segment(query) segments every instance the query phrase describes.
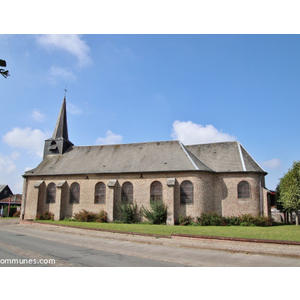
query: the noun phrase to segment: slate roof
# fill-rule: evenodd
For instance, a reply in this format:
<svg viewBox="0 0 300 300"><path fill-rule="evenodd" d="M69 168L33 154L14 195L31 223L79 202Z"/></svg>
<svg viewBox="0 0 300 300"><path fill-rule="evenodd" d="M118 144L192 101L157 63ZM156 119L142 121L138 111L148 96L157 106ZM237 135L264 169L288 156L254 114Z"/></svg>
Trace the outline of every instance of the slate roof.
<svg viewBox="0 0 300 300"><path fill-rule="evenodd" d="M193 154L179 141L167 141L165 142L155 142L113 145L93 146L77 146L71 147L69 151L61 155L47 155L36 169L26 172L24 176L45 175L89 174L133 173L156 172L187 171L214 171L205 164Z"/></svg>
<svg viewBox="0 0 300 300"><path fill-rule="evenodd" d="M217 172L259 172L267 174L251 156L239 142L223 142L221 143L202 144L194 145L187 145L186 148L190 151L204 163L212 169Z"/></svg>
<svg viewBox="0 0 300 300"><path fill-rule="evenodd" d="M68 133L67 118L66 99L65 97L64 97L62 105L56 124L52 137L53 140L57 139L61 139L69 140Z"/></svg>
<svg viewBox="0 0 300 300"><path fill-rule="evenodd" d="M0 185L0 192L2 192L7 186L8 185Z"/></svg>
<svg viewBox="0 0 300 300"><path fill-rule="evenodd" d="M70 148L65 154L47 155L36 169L26 172L24 176L47 175L90 174L136 173L157 172L192 171L221 172L265 172L252 158L239 142L231 142L195 145L184 146L180 141L167 141L163 142L155 142L96 146L75 146Z"/></svg>

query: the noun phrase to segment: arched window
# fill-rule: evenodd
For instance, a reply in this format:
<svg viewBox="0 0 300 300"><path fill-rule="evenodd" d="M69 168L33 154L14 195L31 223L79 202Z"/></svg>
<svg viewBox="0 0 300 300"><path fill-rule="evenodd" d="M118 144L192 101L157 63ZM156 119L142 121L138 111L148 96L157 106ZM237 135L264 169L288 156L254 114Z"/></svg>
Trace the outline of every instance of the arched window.
<svg viewBox="0 0 300 300"><path fill-rule="evenodd" d="M162 186L161 182L157 181L153 181L150 187L150 200L158 200L162 201L163 199Z"/></svg>
<svg viewBox="0 0 300 300"><path fill-rule="evenodd" d="M75 182L71 184L70 189L70 204L78 204L80 199L80 187L78 183L76 182Z"/></svg>
<svg viewBox="0 0 300 300"><path fill-rule="evenodd" d="M193 185L191 181L186 181L188 180L184 181L183 181L180 186L180 203L183 204L193 204Z"/></svg>
<svg viewBox="0 0 300 300"><path fill-rule="evenodd" d="M238 198L250 198L250 184L246 181L241 181L238 185Z"/></svg>
<svg viewBox="0 0 300 300"><path fill-rule="evenodd" d="M122 201L127 201L131 203L133 203L133 185L129 182L125 182L122 186Z"/></svg>
<svg viewBox="0 0 300 300"><path fill-rule="evenodd" d="M104 183L102 182L100 182L96 184L95 189L95 203L102 204L100 203L105 203L106 197L106 187Z"/></svg>
<svg viewBox="0 0 300 300"><path fill-rule="evenodd" d="M55 203L56 195L56 187L55 183L52 182L48 184L47 188L47 192L46 203Z"/></svg>

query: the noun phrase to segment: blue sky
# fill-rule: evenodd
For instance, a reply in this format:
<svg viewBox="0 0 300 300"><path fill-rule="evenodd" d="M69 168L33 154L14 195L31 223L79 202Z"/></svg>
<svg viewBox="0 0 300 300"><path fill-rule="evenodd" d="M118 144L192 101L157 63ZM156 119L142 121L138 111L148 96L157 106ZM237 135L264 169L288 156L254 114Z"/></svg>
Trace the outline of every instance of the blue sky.
<svg viewBox="0 0 300 300"><path fill-rule="evenodd" d="M266 187L274 190L278 182L294 161L300 159L299 117L300 75L300 35L245 35L191 34L131 35L127 34L57 35L6 34L0 36L0 58L5 59L11 76L7 78L0 76L1 104L0 153L0 183L9 185L14 193L22 193L22 175L25 170L36 167L42 158L44 140L51 137L67 86L67 99L69 138L76 145L91 145L111 143L128 143L179 139L185 144L238 140L258 163L267 171Z"/></svg>

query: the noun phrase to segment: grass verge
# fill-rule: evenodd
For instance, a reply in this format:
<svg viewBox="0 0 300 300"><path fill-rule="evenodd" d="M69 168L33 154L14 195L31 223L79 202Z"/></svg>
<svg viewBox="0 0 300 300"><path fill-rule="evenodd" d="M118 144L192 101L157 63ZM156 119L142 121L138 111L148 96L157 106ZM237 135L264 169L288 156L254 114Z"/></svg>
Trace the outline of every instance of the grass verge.
<svg viewBox="0 0 300 300"><path fill-rule="evenodd" d="M162 225L140 224L128 224L106 223L83 222L69 221L44 221L38 221L38 222L61 225L76 226L86 228L92 228L128 232L143 233L159 235L170 235L174 233L210 236L230 237L273 240L296 241L300 241L300 226L282 224L268 227L255 227L233 226L172 226Z"/></svg>

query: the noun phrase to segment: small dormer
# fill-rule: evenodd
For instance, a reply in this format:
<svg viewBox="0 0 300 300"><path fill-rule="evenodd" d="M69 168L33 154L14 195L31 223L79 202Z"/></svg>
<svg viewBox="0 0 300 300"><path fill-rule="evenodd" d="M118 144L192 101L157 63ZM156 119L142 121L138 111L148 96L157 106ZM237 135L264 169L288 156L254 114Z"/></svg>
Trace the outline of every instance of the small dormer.
<svg viewBox="0 0 300 300"><path fill-rule="evenodd" d="M66 105L66 99L64 96L64 98L57 122L53 133L52 138L49 139L45 141L44 152L44 158L48 155L62 154L69 150L69 148L73 146L73 143L69 141L68 134L67 118Z"/></svg>

